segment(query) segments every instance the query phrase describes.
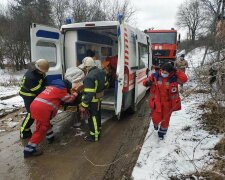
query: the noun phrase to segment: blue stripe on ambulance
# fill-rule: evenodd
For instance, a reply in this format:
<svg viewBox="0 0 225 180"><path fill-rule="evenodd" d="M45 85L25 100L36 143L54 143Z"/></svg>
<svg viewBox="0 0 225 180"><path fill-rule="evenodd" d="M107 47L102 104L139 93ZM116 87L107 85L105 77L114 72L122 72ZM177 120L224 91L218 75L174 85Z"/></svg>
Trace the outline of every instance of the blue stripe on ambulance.
<svg viewBox="0 0 225 180"><path fill-rule="evenodd" d="M47 38L52 39L59 39L59 35L60 37L59 33L55 32L47 31L43 30L39 30L36 32L36 36L39 37Z"/></svg>
<svg viewBox="0 0 225 180"><path fill-rule="evenodd" d="M62 79L62 74L55 74L53 75L47 75L47 83L50 84L51 82L52 81L56 79Z"/></svg>

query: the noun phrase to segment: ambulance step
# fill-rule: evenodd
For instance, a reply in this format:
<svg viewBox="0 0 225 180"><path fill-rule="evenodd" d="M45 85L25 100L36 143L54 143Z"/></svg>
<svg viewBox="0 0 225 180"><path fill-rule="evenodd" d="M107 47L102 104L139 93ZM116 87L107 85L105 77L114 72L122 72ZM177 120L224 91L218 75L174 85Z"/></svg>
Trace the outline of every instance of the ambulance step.
<svg viewBox="0 0 225 180"><path fill-rule="evenodd" d="M103 109L110 110L114 110L115 108L114 107L115 103L111 101L102 101L101 108Z"/></svg>

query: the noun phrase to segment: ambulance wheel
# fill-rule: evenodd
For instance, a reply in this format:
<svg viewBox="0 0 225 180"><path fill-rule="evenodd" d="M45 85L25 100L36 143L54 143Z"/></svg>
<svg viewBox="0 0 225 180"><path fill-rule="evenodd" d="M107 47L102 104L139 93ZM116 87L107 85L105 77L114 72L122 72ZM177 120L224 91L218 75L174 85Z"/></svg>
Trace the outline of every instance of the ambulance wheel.
<svg viewBox="0 0 225 180"><path fill-rule="evenodd" d="M137 107L135 106L131 106L131 107L127 109L127 113L128 112L131 114L135 114L133 113L137 112Z"/></svg>
<svg viewBox="0 0 225 180"><path fill-rule="evenodd" d="M121 116L120 112L116 117L117 120L120 120L120 114Z"/></svg>

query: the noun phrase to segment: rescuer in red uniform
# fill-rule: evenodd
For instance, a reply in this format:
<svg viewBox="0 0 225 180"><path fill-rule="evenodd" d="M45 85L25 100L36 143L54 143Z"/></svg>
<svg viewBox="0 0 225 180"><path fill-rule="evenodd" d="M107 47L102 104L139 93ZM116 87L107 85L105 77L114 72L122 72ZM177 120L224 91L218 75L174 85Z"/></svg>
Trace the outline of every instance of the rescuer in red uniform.
<svg viewBox="0 0 225 180"><path fill-rule="evenodd" d="M178 84L182 84L186 82L187 81L187 77L184 72L175 69L172 64L168 63L165 63L161 68L161 70L151 74L143 83L143 85L147 87L148 85L150 88L150 98L149 105L152 110L152 120L154 125L154 129L158 131L158 135L161 140L165 138L164 137L166 133L169 126L169 123L171 115L173 111L177 111L181 109L181 100L179 96L178 85Z"/></svg>
<svg viewBox="0 0 225 180"><path fill-rule="evenodd" d="M50 136L54 137L53 134L47 134L48 131L51 130L51 126L50 121L53 117L55 117L62 101L67 103L72 102L74 101L77 95L77 94L72 95L70 94L69 93L72 87L72 85L69 81L65 80L57 79L52 81L50 86L47 86L45 90L37 96L31 104L30 109L32 118L35 119L36 123L36 129L33 134L27 145L24 149L24 158L26 158L32 156L38 156L42 154L42 151L36 149L37 145L43 140L46 135L50 137ZM53 133L52 131L49 132Z"/></svg>

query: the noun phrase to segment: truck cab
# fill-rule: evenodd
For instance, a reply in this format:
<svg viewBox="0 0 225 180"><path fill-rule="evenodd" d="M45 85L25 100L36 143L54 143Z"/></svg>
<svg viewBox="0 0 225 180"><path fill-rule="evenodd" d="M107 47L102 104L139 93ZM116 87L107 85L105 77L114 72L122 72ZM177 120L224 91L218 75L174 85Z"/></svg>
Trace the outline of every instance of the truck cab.
<svg viewBox="0 0 225 180"><path fill-rule="evenodd" d="M151 40L152 58L152 64L158 66L166 62L174 62L176 58L177 48L177 44L179 40L177 40L177 31L173 29L169 30L145 30L144 32L150 36Z"/></svg>

